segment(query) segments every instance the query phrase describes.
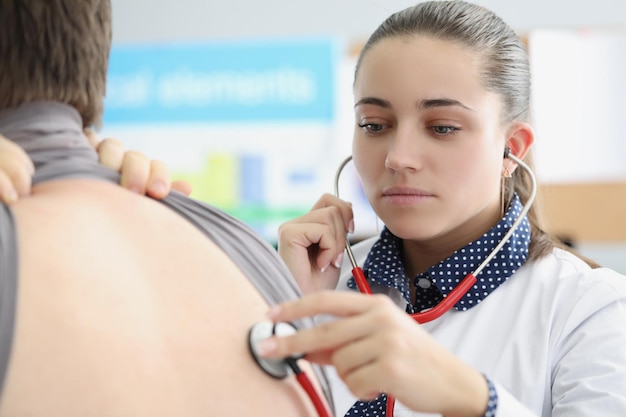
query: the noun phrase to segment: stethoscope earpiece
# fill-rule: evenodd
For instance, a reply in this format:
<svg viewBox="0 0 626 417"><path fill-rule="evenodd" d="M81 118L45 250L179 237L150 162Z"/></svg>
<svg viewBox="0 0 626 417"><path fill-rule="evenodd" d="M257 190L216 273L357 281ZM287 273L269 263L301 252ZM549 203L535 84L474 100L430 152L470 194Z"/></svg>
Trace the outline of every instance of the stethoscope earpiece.
<svg viewBox="0 0 626 417"><path fill-rule="evenodd" d="M274 378L279 379L285 378L289 372L290 367L285 358L264 358L258 352L258 344L262 341L272 336L288 336L296 333L296 327L290 323L280 322L276 323L268 322L259 322L252 327L248 334L248 338L250 351L254 359L261 369Z"/></svg>

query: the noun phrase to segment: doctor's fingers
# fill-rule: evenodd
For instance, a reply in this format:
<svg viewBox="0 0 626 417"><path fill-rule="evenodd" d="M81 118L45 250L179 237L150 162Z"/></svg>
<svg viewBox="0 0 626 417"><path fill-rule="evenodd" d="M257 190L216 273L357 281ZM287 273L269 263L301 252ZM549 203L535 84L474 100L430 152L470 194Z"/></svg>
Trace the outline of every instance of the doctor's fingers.
<svg viewBox="0 0 626 417"><path fill-rule="evenodd" d="M293 336L268 338L264 345L264 352L270 357L282 357L299 352L304 352L312 355L310 360L320 360L316 354L328 351L333 352L345 345L370 336L383 329L387 326L384 320L379 320L386 314L380 314L380 309L387 309L393 313L392 307L398 309L386 296L378 295L363 295L356 293L327 290L305 295L299 300L285 303L272 307L268 313L269 318L275 322L282 321L289 322L300 318L328 314L338 317L338 319L320 324L308 329L301 330Z"/></svg>
<svg viewBox="0 0 626 417"><path fill-rule="evenodd" d="M337 350L332 356L330 364L335 368L338 375L349 389L353 395L364 401L368 401L377 397L391 386L389 382L389 375L386 375L381 365L385 358L381 356L377 353L377 347L372 345L374 344L371 338L367 338L355 342Z"/></svg>
<svg viewBox="0 0 626 417"><path fill-rule="evenodd" d="M334 235L344 237L349 231L348 225L344 219L344 214L339 206L333 205L329 205L327 206L315 208L305 214L284 223L281 227L285 226L288 227L293 224L305 225L308 224L327 224ZM351 212L350 210L349 216L351 216ZM348 223L352 220L350 219Z"/></svg>
<svg viewBox="0 0 626 417"><path fill-rule="evenodd" d="M387 363L388 359L382 356L378 356L367 362L363 362L360 366L352 368L349 372L343 372L337 371L341 379L353 395L363 401L370 401L377 397L382 393L386 393L392 395L396 395L396 385L406 382L394 377L395 373L392 369L397 366L390 367Z"/></svg>
<svg viewBox="0 0 626 417"><path fill-rule="evenodd" d="M373 330L371 324L360 316L356 316L337 321L320 324L311 328L301 330L294 335L286 336L277 336L264 340L261 344L261 351L264 356L269 358L290 356L300 353L304 353L307 360L320 364L329 364L334 363L333 358L337 350L360 341L368 336Z"/></svg>
<svg viewBox="0 0 626 417"><path fill-rule="evenodd" d="M336 267L340 267L346 239L345 232L341 219L337 214L337 210L333 208L325 208L308 214L300 218L282 224L278 231L278 248L282 258L286 260L295 252L299 252L302 248L306 249L315 265L321 270L332 264Z"/></svg>
<svg viewBox="0 0 626 417"><path fill-rule="evenodd" d="M311 268L324 273L332 263L335 267L340 267L341 255L343 252L344 243L343 238L334 236L329 230L328 225L312 224L308 224L305 230L294 236L287 246L284 244L279 244L279 253L286 263L299 262L305 264L311 263ZM308 262L302 260L306 256Z"/></svg>
<svg viewBox="0 0 626 417"><path fill-rule="evenodd" d="M341 217L345 230L349 233L354 233L354 226L352 204L333 195L328 193L324 193L313 206L312 211L328 207L336 207Z"/></svg>
<svg viewBox="0 0 626 417"><path fill-rule="evenodd" d="M351 374L358 371L361 367L384 362L385 357L389 355L388 349L384 342L385 338L379 336L379 329L373 328L364 336L342 346L333 351L330 357L330 364L334 366L338 374L342 380L348 379Z"/></svg>
<svg viewBox="0 0 626 417"><path fill-rule="evenodd" d="M339 318L353 316L368 313L375 324L382 324L391 316L399 315L402 311L393 302L388 296L379 294L367 295L352 291L323 291L306 295L297 300L287 301L272 307L267 314L272 321L292 321L306 317L311 317L322 314L329 314ZM399 316L404 318L404 314Z"/></svg>

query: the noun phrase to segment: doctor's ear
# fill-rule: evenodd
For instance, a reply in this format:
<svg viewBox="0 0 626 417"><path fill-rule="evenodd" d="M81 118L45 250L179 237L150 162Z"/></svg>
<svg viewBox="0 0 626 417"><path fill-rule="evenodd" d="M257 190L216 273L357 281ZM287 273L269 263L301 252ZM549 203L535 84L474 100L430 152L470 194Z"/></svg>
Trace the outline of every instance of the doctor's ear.
<svg viewBox="0 0 626 417"><path fill-rule="evenodd" d="M506 139L506 146L511 150L509 152L518 158L523 159L526 155L534 142L534 132L531 126L525 122L517 121L512 123L507 132Z"/></svg>
<svg viewBox="0 0 626 417"><path fill-rule="evenodd" d="M517 121L512 123L507 132L507 138L505 146L503 165L503 176L510 177L517 166L517 164L507 156L511 154L520 159L524 158L530 149L534 141L534 132L532 128L528 123Z"/></svg>

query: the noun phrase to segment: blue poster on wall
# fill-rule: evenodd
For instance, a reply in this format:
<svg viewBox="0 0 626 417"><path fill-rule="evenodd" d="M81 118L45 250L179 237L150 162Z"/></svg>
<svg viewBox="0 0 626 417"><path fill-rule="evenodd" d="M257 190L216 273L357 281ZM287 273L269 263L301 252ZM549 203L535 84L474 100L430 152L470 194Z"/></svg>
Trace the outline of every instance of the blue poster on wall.
<svg viewBox="0 0 626 417"><path fill-rule="evenodd" d="M114 45L111 52L105 106L104 123L143 124L260 121L298 121L331 122L334 110L334 74L338 57L335 43L329 39L241 41L207 43L150 45Z"/></svg>

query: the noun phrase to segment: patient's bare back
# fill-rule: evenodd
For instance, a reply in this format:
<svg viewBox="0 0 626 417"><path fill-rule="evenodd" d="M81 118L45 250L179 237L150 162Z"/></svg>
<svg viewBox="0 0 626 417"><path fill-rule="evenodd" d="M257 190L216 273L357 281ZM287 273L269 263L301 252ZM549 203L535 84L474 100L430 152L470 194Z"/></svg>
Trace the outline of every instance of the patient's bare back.
<svg viewBox="0 0 626 417"><path fill-rule="evenodd" d="M294 379L274 380L262 372L252 360L247 347L247 332L254 323L265 319L267 304L229 257L191 224L164 206L105 182L89 180L65 180L41 184L33 189L33 196L13 206L18 233L19 251L19 282L14 343L0 408L0 416L92 417L139 416L314 416L314 410Z"/></svg>

